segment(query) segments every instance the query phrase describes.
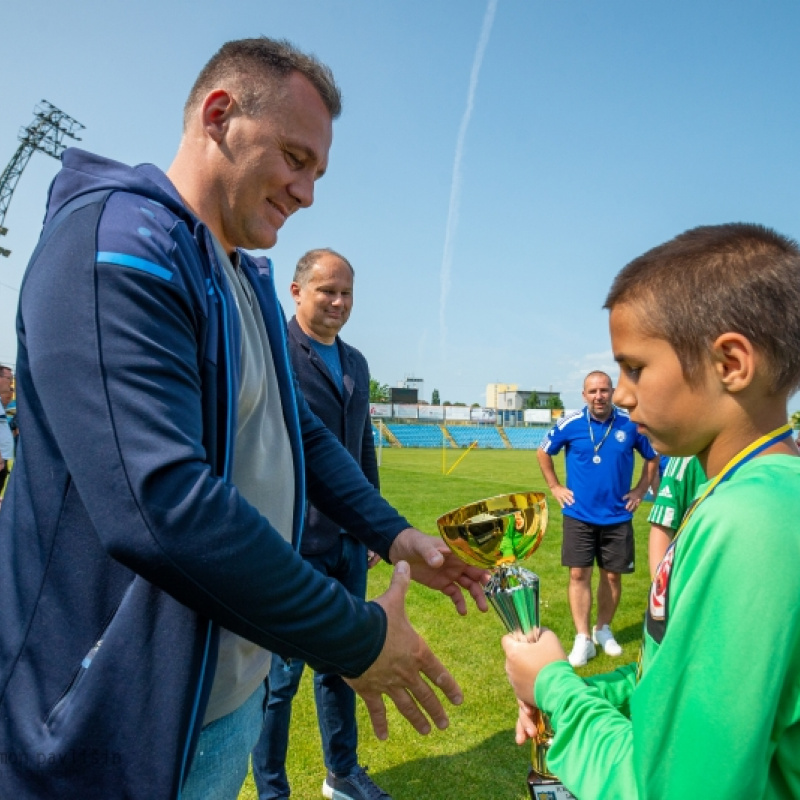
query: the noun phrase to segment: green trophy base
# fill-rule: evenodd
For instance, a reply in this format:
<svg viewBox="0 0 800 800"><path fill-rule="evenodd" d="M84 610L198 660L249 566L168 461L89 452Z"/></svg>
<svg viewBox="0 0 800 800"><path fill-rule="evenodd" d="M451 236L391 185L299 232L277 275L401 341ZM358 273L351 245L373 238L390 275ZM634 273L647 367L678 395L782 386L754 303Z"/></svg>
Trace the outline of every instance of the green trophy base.
<svg viewBox="0 0 800 800"><path fill-rule="evenodd" d="M528 776L528 789L530 794L531 800L576 800L572 794L556 779L546 777L531 769Z"/></svg>

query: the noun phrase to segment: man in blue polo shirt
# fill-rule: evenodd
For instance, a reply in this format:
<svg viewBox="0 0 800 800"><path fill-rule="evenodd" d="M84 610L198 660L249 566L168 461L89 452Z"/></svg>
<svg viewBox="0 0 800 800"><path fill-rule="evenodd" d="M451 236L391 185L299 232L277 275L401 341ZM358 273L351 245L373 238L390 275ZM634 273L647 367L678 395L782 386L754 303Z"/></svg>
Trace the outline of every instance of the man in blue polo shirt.
<svg viewBox="0 0 800 800"><path fill-rule="evenodd" d="M626 412L614 407L611 401L613 390L611 378L605 372L593 371L584 380L583 395L586 405L582 410L564 417L548 433L537 454L542 473L563 514L562 565L570 568L568 596L577 633L569 659L573 667L583 666L596 654L595 645L601 646L608 655L617 656L623 653L610 628L621 594L621 575L634 571L634 545L632 516L657 473L658 457L646 437L639 433ZM592 602L592 572L595 559L599 568L596 625L590 629ZM567 486L562 485L556 474L552 456L566 449ZM631 488L635 449L646 460L636 487Z"/></svg>

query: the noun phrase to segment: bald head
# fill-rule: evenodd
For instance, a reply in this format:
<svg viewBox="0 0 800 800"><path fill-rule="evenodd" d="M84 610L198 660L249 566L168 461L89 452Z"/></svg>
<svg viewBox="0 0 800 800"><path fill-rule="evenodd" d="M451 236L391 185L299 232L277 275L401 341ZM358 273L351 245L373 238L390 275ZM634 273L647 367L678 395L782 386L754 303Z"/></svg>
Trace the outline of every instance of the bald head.
<svg viewBox="0 0 800 800"><path fill-rule="evenodd" d="M601 421L605 421L611 414L614 408L611 401L613 390L613 385L610 377L607 373L600 371L591 371L584 380L582 396L592 416Z"/></svg>
<svg viewBox="0 0 800 800"><path fill-rule="evenodd" d="M325 344L333 344L339 332L349 318L353 302L354 271L348 260L329 248L308 251L299 261L290 288L295 304L296 321L307 335Z"/></svg>

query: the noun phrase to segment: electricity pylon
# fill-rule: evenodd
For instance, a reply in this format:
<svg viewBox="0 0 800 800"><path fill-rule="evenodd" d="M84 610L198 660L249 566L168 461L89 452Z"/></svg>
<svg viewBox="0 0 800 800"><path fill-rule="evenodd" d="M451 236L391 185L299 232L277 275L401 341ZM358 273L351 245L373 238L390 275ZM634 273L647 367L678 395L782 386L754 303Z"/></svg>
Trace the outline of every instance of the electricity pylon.
<svg viewBox="0 0 800 800"><path fill-rule="evenodd" d="M86 127L44 99L35 108L33 122L26 128L21 129L18 137L21 143L0 177L0 237L8 232L3 224L14 191L21 175L33 152L37 150L58 159L66 147L63 141L65 136L80 141L77 132ZM10 251L0 246L0 255L9 257Z"/></svg>

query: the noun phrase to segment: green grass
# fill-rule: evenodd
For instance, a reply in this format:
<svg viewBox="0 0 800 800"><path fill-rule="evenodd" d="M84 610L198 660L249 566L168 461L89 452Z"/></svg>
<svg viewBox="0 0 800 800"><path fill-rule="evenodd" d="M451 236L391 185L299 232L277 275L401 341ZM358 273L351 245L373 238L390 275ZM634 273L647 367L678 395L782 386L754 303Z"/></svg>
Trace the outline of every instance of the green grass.
<svg viewBox="0 0 800 800"><path fill-rule="evenodd" d="M483 797L527 800L526 781L531 751L514 743L516 703L505 677L503 652L499 642L505 629L492 611L481 615L472 605L466 618L459 617L449 599L413 584L408 596L408 612L412 623L458 680L464 692L464 705L449 708L450 728L420 737L392 707L389 711L389 741L379 742L374 736L362 702L358 704L360 763L370 765L370 773L393 797L432 800L465 797ZM443 476L441 451L384 448L381 476L383 494L418 528L435 534L437 517L449 510L484 497L520 490L547 491L533 451L474 451L448 476ZM647 561L647 514L651 505L646 503L635 514L637 572L624 578L622 600L614 622L615 635L625 652L618 660L601 654L578 672L585 674L609 670L636 658L649 585ZM305 672L294 706L287 768L294 798L319 798L324 772L309 669ZM574 632L567 601L567 570L560 565L561 513L557 504L548 493L550 520L542 546L524 563L541 577L542 623L555 630L568 651ZM383 563L371 571L367 596L375 597L387 587L392 569ZM239 800L256 800L257 794L249 776ZM563 459L555 460L560 477L564 477ZM449 451L446 465L451 466L458 455Z"/></svg>

